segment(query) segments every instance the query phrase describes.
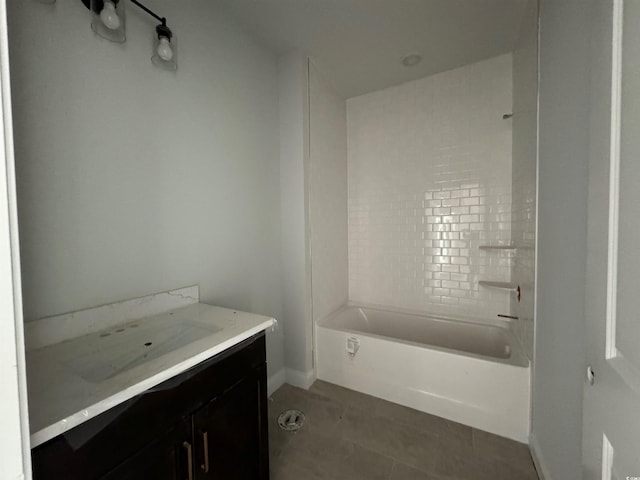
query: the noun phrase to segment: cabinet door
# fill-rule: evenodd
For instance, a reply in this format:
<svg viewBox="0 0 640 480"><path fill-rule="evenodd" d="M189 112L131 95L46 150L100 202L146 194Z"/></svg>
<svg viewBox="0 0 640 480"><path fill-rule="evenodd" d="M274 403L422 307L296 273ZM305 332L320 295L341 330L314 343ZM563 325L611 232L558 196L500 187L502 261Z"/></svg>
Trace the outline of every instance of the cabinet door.
<svg viewBox="0 0 640 480"><path fill-rule="evenodd" d="M255 373L244 378L195 414L193 423L197 480L221 479L244 480L268 479L268 443L266 412L266 396L265 367L261 366Z"/></svg>
<svg viewBox="0 0 640 480"><path fill-rule="evenodd" d="M104 476L99 480L184 480L193 479L193 463L191 419L187 418L180 423ZM191 468L191 477L189 472Z"/></svg>

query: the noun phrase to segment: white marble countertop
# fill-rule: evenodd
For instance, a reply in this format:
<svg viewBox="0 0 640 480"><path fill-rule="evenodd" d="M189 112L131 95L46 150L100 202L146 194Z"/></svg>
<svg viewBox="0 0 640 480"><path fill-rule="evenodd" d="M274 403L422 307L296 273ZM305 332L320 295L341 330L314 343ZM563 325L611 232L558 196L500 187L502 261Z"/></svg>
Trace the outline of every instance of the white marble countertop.
<svg viewBox="0 0 640 480"><path fill-rule="evenodd" d="M109 324L107 328L48 345L40 346L27 351L27 368L31 438L32 448L181 373L275 324L274 318L198 303L191 304L146 317Z"/></svg>

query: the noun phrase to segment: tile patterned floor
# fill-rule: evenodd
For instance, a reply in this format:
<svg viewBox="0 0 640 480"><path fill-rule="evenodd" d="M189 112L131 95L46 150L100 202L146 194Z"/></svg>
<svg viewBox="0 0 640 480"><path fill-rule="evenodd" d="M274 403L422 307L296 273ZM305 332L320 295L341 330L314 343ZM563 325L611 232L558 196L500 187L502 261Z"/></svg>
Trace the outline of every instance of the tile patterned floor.
<svg viewBox="0 0 640 480"><path fill-rule="evenodd" d="M518 480L538 480L527 446L495 435L324 382L317 380L308 392L285 384L269 400L269 424L271 471L271 480ZM306 423L298 433L285 432L277 426L277 417L282 411L293 408L301 410L306 414Z"/></svg>

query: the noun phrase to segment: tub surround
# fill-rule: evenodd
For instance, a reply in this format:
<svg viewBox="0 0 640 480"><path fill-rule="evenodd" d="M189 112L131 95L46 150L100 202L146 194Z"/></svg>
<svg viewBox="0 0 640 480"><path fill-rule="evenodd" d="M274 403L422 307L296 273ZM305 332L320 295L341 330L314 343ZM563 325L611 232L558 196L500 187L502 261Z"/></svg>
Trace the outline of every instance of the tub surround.
<svg viewBox="0 0 640 480"><path fill-rule="evenodd" d="M508 291L479 287L479 280L511 280L513 251L480 249L488 245L511 245L512 145L512 119L504 120L502 115L512 112L512 56L508 54L347 100L348 176L349 301L363 304L373 303L455 317L482 316L488 318L510 313L510 300L514 295Z"/></svg>
<svg viewBox="0 0 640 480"><path fill-rule="evenodd" d="M198 303L198 287L182 289L33 322L29 329L27 360L31 446L36 446L175 376L274 325L274 318ZM46 342L47 335L56 325L61 329L54 338L56 343Z"/></svg>

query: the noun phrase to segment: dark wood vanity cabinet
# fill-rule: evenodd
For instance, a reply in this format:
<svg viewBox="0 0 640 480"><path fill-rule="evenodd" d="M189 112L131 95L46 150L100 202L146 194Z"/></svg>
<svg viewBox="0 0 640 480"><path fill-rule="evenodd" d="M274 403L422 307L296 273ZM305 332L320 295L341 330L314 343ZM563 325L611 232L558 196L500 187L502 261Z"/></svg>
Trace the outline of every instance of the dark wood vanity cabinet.
<svg viewBox="0 0 640 480"><path fill-rule="evenodd" d="M226 394L218 397L193 415L194 444L203 446L196 451L197 480L210 480L223 478L236 479L254 479L269 478L263 473L268 471L268 455L261 451L262 446L255 434L255 426L267 419L255 408L256 398L261 392L256 391L254 379L244 378L236 383ZM266 431L266 424L261 427L261 431Z"/></svg>
<svg viewBox="0 0 640 480"><path fill-rule="evenodd" d="M261 333L124 403L33 449L32 456L35 480L138 480L142 479L157 480L269 480L266 374L264 333Z"/></svg>
<svg viewBox="0 0 640 480"><path fill-rule="evenodd" d="M189 478L189 468L191 468L191 478L194 474L193 469L192 447L189 441L192 437L191 426L187 419L153 441L148 445L105 475L100 477L100 480L129 480L146 479L169 480L185 480Z"/></svg>

